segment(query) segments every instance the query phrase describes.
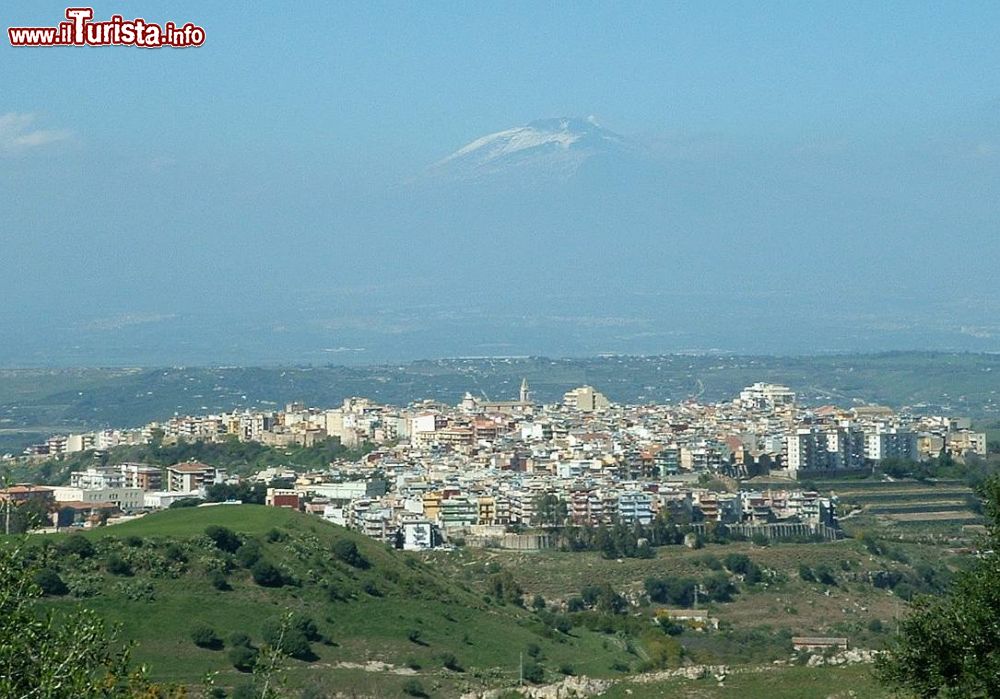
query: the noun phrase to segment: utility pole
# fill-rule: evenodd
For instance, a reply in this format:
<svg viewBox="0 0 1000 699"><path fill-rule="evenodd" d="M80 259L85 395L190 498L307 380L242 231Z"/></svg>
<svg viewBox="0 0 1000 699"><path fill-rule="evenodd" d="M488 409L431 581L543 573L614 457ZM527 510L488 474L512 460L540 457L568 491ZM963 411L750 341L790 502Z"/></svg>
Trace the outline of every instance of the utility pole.
<svg viewBox="0 0 1000 699"><path fill-rule="evenodd" d="M519 653L519 686L523 686L524 681L523 674L523 651Z"/></svg>

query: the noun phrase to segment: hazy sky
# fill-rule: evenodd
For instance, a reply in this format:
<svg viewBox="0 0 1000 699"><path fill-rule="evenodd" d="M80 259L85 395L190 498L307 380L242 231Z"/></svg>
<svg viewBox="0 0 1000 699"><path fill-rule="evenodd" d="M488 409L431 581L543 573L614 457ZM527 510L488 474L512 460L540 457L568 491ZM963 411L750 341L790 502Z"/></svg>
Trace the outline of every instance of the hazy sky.
<svg viewBox="0 0 1000 699"><path fill-rule="evenodd" d="M792 222L780 210L755 205L756 189L711 199L710 225L718 228L754 219L754 236L785 235L805 220L818 222L811 244L818 259L907 258L885 273L894 285L911 270L945 292L940 276L970 276L955 303L994 283L989 275L1000 258L996 212L1000 134L1000 4L993 2L584 3L102 2L95 5L95 20L117 13L158 22L193 22L207 29L206 45L195 49L77 48L15 48L0 42L0 320L11 331L5 362L46 361L38 340L51 328L96 328L149 323L225 307L265 307L275 323L289 307L308 314L332 304L323 296L370 282L400 298L402 282L434 286L437 277L429 267L372 266L398 252L385 210L397 205L380 195L477 136L545 117L593 115L605 126L675 158L709 164L695 178L724 180L738 170L747 182L770 178L790 199L823 195ZM0 6L3 27L56 25L67 5L33 0ZM989 317L998 295L987 291L978 306ZM721 248L706 251L706 261L734 254ZM853 282L877 276L871 263ZM761 258L755 261L760 280L769 276ZM878 234L878 248L866 248L867 237ZM839 225L852 234L834 243ZM777 264L780 245L766 250ZM793 291L776 283L767 292Z"/></svg>

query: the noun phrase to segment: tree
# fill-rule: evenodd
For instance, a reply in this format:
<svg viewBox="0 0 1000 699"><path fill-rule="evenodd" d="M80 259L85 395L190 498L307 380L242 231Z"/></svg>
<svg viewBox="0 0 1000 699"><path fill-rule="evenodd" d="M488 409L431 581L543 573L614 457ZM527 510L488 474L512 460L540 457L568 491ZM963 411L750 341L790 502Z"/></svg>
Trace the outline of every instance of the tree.
<svg viewBox="0 0 1000 699"><path fill-rule="evenodd" d="M258 651L248 645L234 645L229 652L229 659L234 668L241 672L247 673L253 670L257 662L259 655Z"/></svg>
<svg viewBox="0 0 1000 699"><path fill-rule="evenodd" d="M68 554L73 554L81 558L88 558L94 555L95 551L93 544L84 536L77 534L69 537L60 543L59 549L61 553Z"/></svg>
<svg viewBox="0 0 1000 699"><path fill-rule="evenodd" d="M942 597L918 597L913 601L912 612L900 625L899 632L884 655L877 660L876 671L883 682L923 697L944 696L1000 697L1000 626L996 622L1000 615L1000 477L993 475L980 485L978 492L984 499L984 508L988 516L989 550L976 559L971 568L958 574L950 591Z"/></svg>
<svg viewBox="0 0 1000 699"><path fill-rule="evenodd" d="M285 579L281 571L274 565L264 560L260 560L252 566L251 573L254 580L257 584L266 587L280 587L284 585Z"/></svg>
<svg viewBox="0 0 1000 699"><path fill-rule="evenodd" d="M538 496L535 500L535 509L538 522L543 525L554 526L561 526L566 522L567 516L567 505L557 496L551 493Z"/></svg>
<svg viewBox="0 0 1000 699"><path fill-rule="evenodd" d="M270 646L284 655L301 660L312 660L316 658L312 650L309 637L292 614L281 620L269 622L263 629L263 640Z"/></svg>
<svg viewBox="0 0 1000 699"><path fill-rule="evenodd" d="M217 548L228 553L235 553L241 546L242 542L237 534L228 528L216 525L210 525L205 530L205 534L213 541Z"/></svg>
<svg viewBox="0 0 1000 699"><path fill-rule="evenodd" d="M42 593L47 596L61 596L68 593L68 587L55 570L48 568L38 570L34 577L34 581L38 586Z"/></svg>
<svg viewBox="0 0 1000 699"><path fill-rule="evenodd" d="M404 683L402 688L405 695L415 697L427 697L428 695L419 680L412 678Z"/></svg>
<svg viewBox="0 0 1000 699"><path fill-rule="evenodd" d="M365 569L370 565L363 555L359 551L355 542L347 539L339 539L334 543L333 552L338 559L351 566L360 569Z"/></svg>
<svg viewBox="0 0 1000 699"><path fill-rule="evenodd" d="M214 629L206 625L202 624L195 627L191 632L191 638L193 643L199 647L214 650L218 650L223 648L223 642Z"/></svg>
<svg viewBox="0 0 1000 699"><path fill-rule="evenodd" d="M91 610L77 610L55 619L50 611L39 609L35 603L42 591L33 579L38 572L31 569L20 549L13 547L0 548L0 668L0 697L38 696L53 699L123 699L136 696L155 697L173 696L164 688L151 685L142 672L130 670L130 646L119 642L117 629L110 628Z"/></svg>

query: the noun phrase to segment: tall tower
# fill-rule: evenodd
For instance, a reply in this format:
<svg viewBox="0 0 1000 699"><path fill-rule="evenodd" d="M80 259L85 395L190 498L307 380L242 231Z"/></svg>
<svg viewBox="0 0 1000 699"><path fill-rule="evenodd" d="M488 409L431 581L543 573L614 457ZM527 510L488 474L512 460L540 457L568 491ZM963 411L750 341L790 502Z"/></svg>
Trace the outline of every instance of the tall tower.
<svg viewBox="0 0 1000 699"><path fill-rule="evenodd" d="M521 403L526 403L530 402L530 393L528 383L525 377L524 379L523 377L520 389L519 399Z"/></svg>

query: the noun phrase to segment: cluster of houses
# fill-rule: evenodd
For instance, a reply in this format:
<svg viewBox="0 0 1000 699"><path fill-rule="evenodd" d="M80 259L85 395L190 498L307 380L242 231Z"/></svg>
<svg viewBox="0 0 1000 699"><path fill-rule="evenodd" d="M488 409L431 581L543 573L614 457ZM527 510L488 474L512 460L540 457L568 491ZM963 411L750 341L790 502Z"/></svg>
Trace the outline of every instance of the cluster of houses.
<svg viewBox="0 0 1000 699"><path fill-rule="evenodd" d="M467 394L455 407L427 400L401 408L352 397L333 410L290 404L280 411L246 411L216 415L176 417L139 428L55 437L29 449L26 459L42 459L89 449L100 450L157 439L164 441L240 439L279 447L313 445L333 437L349 447L369 446L370 451L356 462L337 461L318 473L303 473L293 467L240 476L270 484L279 476L283 487L268 490L268 504L305 510L377 538L419 548L456 535L484 538L534 528L568 524L598 526L616 523L648 524L661 514L684 523L714 522L750 526L784 523L816 527L836 527L836 501L800 484L812 478L866 471L885 459L919 460L946 453L959 460L986 453L986 438L963 419L906 415L881 407L801 407L787 386L759 383L745 388L735 400L707 405L692 401L671 405L617 405L589 385L568 391L557 405L537 405L525 381L516 400L493 401ZM179 499L204 497L207 486L240 480L206 464L183 463L165 467L128 463L72 473L69 485L31 486L33 497L50 498L56 525L95 521L115 512L139 512L166 507ZM746 479L762 475L785 485L748 489Z"/></svg>

